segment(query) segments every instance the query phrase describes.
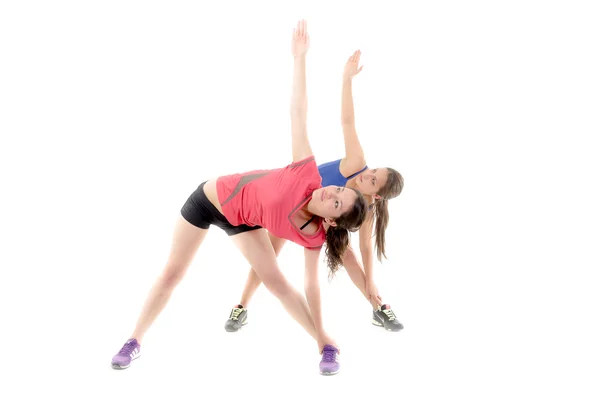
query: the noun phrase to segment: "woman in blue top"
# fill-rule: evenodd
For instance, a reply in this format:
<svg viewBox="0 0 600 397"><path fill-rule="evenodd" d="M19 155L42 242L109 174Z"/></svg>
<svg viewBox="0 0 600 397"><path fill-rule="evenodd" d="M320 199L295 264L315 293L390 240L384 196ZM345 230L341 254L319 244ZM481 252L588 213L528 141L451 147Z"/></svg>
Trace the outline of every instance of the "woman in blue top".
<svg viewBox="0 0 600 397"><path fill-rule="evenodd" d="M361 264L352 248L348 247L343 258L343 265L354 283L373 307L373 324L391 331L400 331L403 327L388 304L384 304L373 279L373 246L372 237L375 230L375 245L378 261L385 257L385 232L388 222L388 200L398 196L402 191L404 182L400 173L390 167L370 169L367 167L365 157L355 129L352 89L352 79L363 69L358 67L361 53L357 50L348 60L344 68L342 95L342 123L345 147L345 158L322 164L318 167L322 180L322 186L343 186L355 188L361 192L369 204L371 212L359 230L360 250L364 267ZM232 332L238 330L247 323L247 305L261 282L255 271L251 269L239 304L233 308L225 325L226 330ZM275 252L278 256L286 241L268 233ZM334 274L338 267L330 269L330 276ZM343 243L349 245L349 239ZM303 227L310 223L311 219Z"/></svg>

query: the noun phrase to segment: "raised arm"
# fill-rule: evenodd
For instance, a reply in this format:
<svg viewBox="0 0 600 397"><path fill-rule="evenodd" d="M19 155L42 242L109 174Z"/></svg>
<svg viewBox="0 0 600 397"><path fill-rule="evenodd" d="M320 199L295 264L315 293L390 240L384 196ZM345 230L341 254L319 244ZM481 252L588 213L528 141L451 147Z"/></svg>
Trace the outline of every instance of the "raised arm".
<svg viewBox="0 0 600 397"><path fill-rule="evenodd" d="M293 32L292 41L292 54L294 59L293 80L290 112L291 118L292 148L293 162L298 161L313 155L307 133L307 103L306 80L306 54L310 45L309 36L306 27L306 20L300 20Z"/></svg>
<svg viewBox="0 0 600 397"><path fill-rule="evenodd" d="M354 109L352 89L352 79L362 70L362 66L358 67L361 53L358 49L348 60L345 66L343 75L342 98L341 125L343 129L345 149L345 157L342 161L341 166L346 173L353 173L363 168L366 163L363 150L358 137L355 126Z"/></svg>

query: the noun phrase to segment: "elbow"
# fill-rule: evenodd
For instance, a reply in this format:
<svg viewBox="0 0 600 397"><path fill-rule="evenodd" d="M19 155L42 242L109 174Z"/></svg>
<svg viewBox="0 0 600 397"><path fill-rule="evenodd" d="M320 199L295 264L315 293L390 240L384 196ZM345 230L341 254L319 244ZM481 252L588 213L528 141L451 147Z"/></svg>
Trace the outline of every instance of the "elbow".
<svg viewBox="0 0 600 397"><path fill-rule="evenodd" d="M364 254L372 255L372 247L370 243L360 243L359 248L361 253Z"/></svg>

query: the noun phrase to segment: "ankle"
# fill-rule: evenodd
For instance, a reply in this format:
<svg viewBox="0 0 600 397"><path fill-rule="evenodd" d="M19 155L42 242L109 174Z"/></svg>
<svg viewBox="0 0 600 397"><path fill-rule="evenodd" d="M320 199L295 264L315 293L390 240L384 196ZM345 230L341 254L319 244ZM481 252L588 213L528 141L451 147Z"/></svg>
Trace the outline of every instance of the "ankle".
<svg viewBox="0 0 600 397"><path fill-rule="evenodd" d="M135 333L131 335L129 339L134 339L138 342L137 343L141 345L142 337L143 336L139 336Z"/></svg>

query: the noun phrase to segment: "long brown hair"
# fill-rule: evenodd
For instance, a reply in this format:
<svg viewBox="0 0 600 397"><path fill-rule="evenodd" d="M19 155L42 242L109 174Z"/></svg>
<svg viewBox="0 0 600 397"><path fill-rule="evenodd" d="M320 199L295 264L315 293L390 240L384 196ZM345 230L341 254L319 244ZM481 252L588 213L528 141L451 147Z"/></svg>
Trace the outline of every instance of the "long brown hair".
<svg viewBox="0 0 600 397"><path fill-rule="evenodd" d="M382 198L374 200L376 201L371 206L375 220L375 234L376 238L375 243L377 257L380 262L382 261L382 256L387 259L385 252L385 232L388 225L389 218L388 207L388 200L397 197L402 191L404 184L404 180L401 174L392 168L387 167L388 175L386 183L377 193Z"/></svg>
<svg viewBox="0 0 600 397"><path fill-rule="evenodd" d="M344 254L350 243L350 233L358 230L366 218L368 211L367 203L362 194L356 189L352 188L355 192L357 197L350 209L335 220L337 226L330 226L327 231L326 236L326 246L325 251L327 264L329 269L330 279L343 263L342 259Z"/></svg>

